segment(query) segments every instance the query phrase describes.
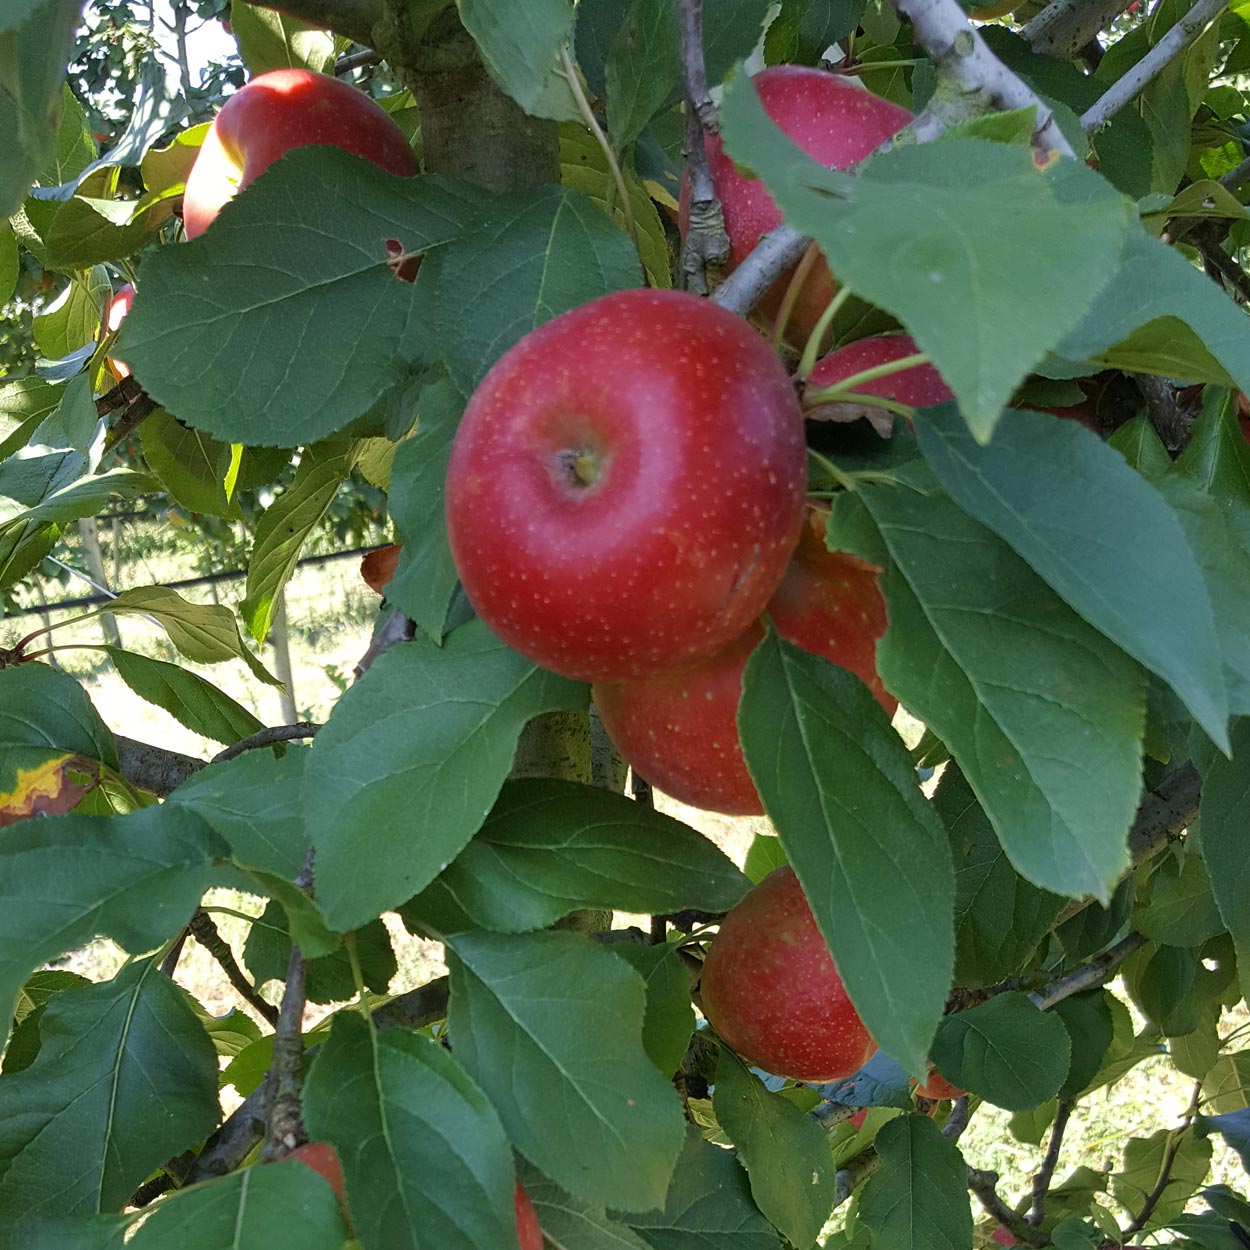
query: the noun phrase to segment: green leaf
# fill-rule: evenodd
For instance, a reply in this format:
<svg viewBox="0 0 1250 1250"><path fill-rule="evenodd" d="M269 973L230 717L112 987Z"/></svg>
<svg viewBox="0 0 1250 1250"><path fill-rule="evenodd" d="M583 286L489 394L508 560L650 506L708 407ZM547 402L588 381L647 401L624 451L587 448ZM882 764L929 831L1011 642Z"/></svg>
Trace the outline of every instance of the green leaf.
<svg viewBox="0 0 1250 1250"><path fill-rule="evenodd" d="M858 1013L881 1048L911 1071L922 1071L950 987L953 962L953 889L949 852L941 824L918 788L911 760L880 706L858 678L820 658L781 641L771 630L748 661L738 722L746 761Z"/></svg>
<svg viewBox="0 0 1250 1250"><path fill-rule="evenodd" d="M118 763L112 734L102 722L84 689L73 677L45 665L32 663L0 670L0 811L4 810L9 796L22 790L21 774L33 772L59 756L73 755L117 769Z"/></svg>
<svg viewBox="0 0 1250 1250"><path fill-rule="evenodd" d="M1217 1061L1221 1045L1218 1028L1220 1012L1217 1004L1201 1015L1199 1027L1190 1033L1168 1039L1168 1050L1176 1070L1198 1081L1203 1081Z"/></svg>
<svg viewBox="0 0 1250 1250"><path fill-rule="evenodd" d="M1250 536L1250 509L1231 498L1222 499L1201 492L1193 480L1171 473L1156 483L1182 524L1205 584L1214 613L1215 630L1218 638L1216 656L1221 659L1232 715L1250 715L1250 551L1244 539Z"/></svg>
<svg viewBox="0 0 1250 1250"><path fill-rule="evenodd" d="M387 502L403 547L396 573L386 590L387 601L408 615L433 642L442 643L448 608L459 580L448 544L444 504L444 486L451 447L466 399L445 376L423 389L418 400L418 425L416 433L396 447Z"/></svg>
<svg viewBox="0 0 1250 1250"><path fill-rule="evenodd" d="M270 751L252 751L227 762L211 765L195 774L172 794L166 803L193 812L224 839L238 861L281 877L294 878L302 866L309 843L304 824L302 792L305 765L310 755L306 749L288 745L280 758Z"/></svg>
<svg viewBox="0 0 1250 1250"><path fill-rule="evenodd" d="M264 512L258 522L248 568L246 595L239 610L256 642L263 642L270 630L281 593L295 570L303 544L323 517L354 466L360 450L360 443L335 440L304 449L293 481Z"/></svg>
<svg viewBox="0 0 1250 1250"><path fill-rule="evenodd" d="M978 441L987 442L1015 386L1078 321L1115 270L1119 249L1132 221L1131 205L1102 179L1074 161L1064 161L1040 176L1026 147L970 139L899 147L865 164L856 177L830 171L804 154L772 123L744 74L727 87L721 115L727 152L763 178L790 225L817 239L842 283L898 318L933 362L958 398L960 410ZM1021 250L1016 232L1025 222L1032 246Z"/></svg>
<svg viewBox="0 0 1250 1250"><path fill-rule="evenodd" d="M147 416L140 429L139 434L144 459L150 471L158 477L174 500L190 511L238 520L243 515L233 490L240 449L183 425L161 409Z"/></svg>
<svg viewBox="0 0 1250 1250"><path fill-rule="evenodd" d="M646 1004L642 1040L648 1056L664 1076L671 1077L677 1072L695 1029L695 1018L691 1000L691 976L675 946L669 943L644 947L626 941L608 945L612 953L623 959L642 977L646 990Z"/></svg>
<svg viewBox="0 0 1250 1250"><path fill-rule="evenodd" d="M737 1057L723 1050L718 1061L713 1103L717 1118L733 1143L750 1179L752 1196L762 1212L796 1250L807 1250L816 1243L836 1197L836 1172L824 1129L785 1097L767 1090Z"/></svg>
<svg viewBox="0 0 1250 1250"><path fill-rule="evenodd" d="M114 647L105 647L123 681L144 700L166 711L193 732L224 744L231 744L265 727L260 720L219 688L198 675L178 665L153 659Z"/></svg>
<svg viewBox="0 0 1250 1250"><path fill-rule="evenodd" d="M1241 985L1244 995L1250 996L1250 768L1250 719L1241 719L1234 723L1232 760L1216 756L1204 779L1201 812L1201 845L1215 901L1235 944Z"/></svg>
<svg viewBox="0 0 1250 1250"><path fill-rule="evenodd" d="M1247 510L1250 506L1250 446L1241 431L1233 397L1228 391L1204 392L1202 410L1191 431L1191 441L1173 466L1174 474L1197 487L1220 503L1231 526L1240 537L1242 546L1250 546L1250 526L1247 522Z"/></svg>
<svg viewBox="0 0 1250 1250"><path fill-rule="evenodd" d="M29 187L55 157L65 68L70 58L82 0L19 0L15 8L8 6L0 17L0 132L6 136L5 160L0 165L0 218L18 211Z"/></svg>
<svg viewBox="0 0 1250 1250"><path fill-rule="evenodd" d="M744 863L744 874L753 884L757 884L773 871L778 868L788 865L789 861L778 836L770 834L756 834L748 850Z"/></svg>
<svg viewBox="0 0 1250 1250"><path fill-rule="evenodd" d="M86 344L95 341L106 301L111 292L111 285L103 268L99 267L75 275L58 297L39 315L32 319L32 333L39 354L50 359L57 359L68 356Z"/></svg>
<svg viewBox="0 0 1250 1250"><path fill-rule="evenodd" d="M251 927L244 950L244 963L258 986L269 980L286 981L292 945L284 914L279 905L271 902L262 915ZM397 962L386 927L381 920L373 920L355 931L354 938L363 979L367 989L385 995L397 970ZM340 946L334 953L306 961L306 996L309 1002L325 1004L348 1001L356 995L353 970L346 949Z"/></svg>
<svg viewBox="0 0 1250 1250"><path fill-rule="evenodd" d="M79 477L67 484L53 483L53 488L36 503L7 517L0 510L0 551L9 542L27 537L33 527L97 515L113 497L130 498L140 494L158 491L159 485L147 475L124 468L115 468L98 474Z"/></svg>
<svg viewBox="0 0 1250 1250"><path fill-rule="evenodd" d="M1039 887L1067 895L1093 894L1104 899L1129 864L1125 838L1138 806L1145 707L1142 672L1133 661L1063 604L1013 551L950 501L921 465L897 470L898 486L864 488L836 506L830 523L830 546L849 547L888 566L882 580L890 626L877 648L878 668L887 687L948 746L985 811L1016 870Z"/></svg>
<svg viewBox="0 0 1250 1250"><path fill-rule="evenodd" d="M560 120L576 116L576 104L568 84L556 74L560 50L573 35L574 8L569 0L529 0L522 10L507 0L456 0L461 20L474 39L484 65L500 87L530 115Z"/></svg>
<svg viewBox="0 0 1250 1250"><path fill-rule="evenodd" d="M875 1144L882 1163L865 1184L858 1201L858 1219L873 1232L873 1245L897 1247L926 1247L932 1250L960 1250L972 1244L972 1217L967 1188L967 1169L957 1146L946 1140L930 1118L915 1116L901 1116L884 1125L878 1133Z"/></svg>
<svg viewBox="0 0 1250 1250"><path fill-rule="evenodd" d="M218 1123L217 1064L214 1048L179 987L161 973L155 961L141 961L123 970L114 981L64 992L47 1005L42 1024L42 1048L34 1063L25 1071L0 1078L0 1220L11 1221L20 1216L75 1214L120 1209L140 1182L171 1157L202 1139Z"/></svg>
<svg viewBox="0 0 1250 1250"><path fill-rule="evenodd" d="M20 260L16 237L8 223L0 220L0 306L6 304L12 299L20 272Z"/></svg>
<svg viewBox="0 0 1250 1250"><path fill-rule="evenodd" d="M1033 886L1013 869L988 819L959 768L953 762L945 769L932 802L947 828L955 870L956 953L955 982L971 989L991 985L1018 972L1028 961L1066 904L1064 898Z"/></svg>
<svg viewBox="0 0 1250 1250"><path fill-rule="evenodd" d="M619 194L602 148L586 126L580 122L567 122L560 126L561 184L587 195L621 227L626 227ZM665 289L672 287L672 258L668 238L656 204L638 174L628 168L622 170L649 287Z"/></svg>
<svg viewBox="0 0 1250 1250"><path fill-rule="evenodd" d="M1016 991L1000 994L973 1008L944 1017L931 1055L940 1072L954 1083L1009 1111L1032 1108L1057 1093L1069 1072L1071 1047L1068 1032L1058 1017L1041 1012L1025 994Z"/></svg>
<svg viewBox="0 0 1250 1250"><path fill-rule="evenodd" d="M1170 468L1172 462L1157 432L1145 417L1135 417L1118 427L1107 441L1109 445L1122 454L1131 467L1148 479L1156 479Z"/></svg>
<svg viewBox="0 0 1250 1250"><path fill-rule="evenodd" d="M193 913L210 881L212 859L224 853L224 846L208 826L194 816L158 805L115 818L71 814L20 823L6 830L0 841L0 1021L11 1018L10 1006L30 972L39 965L98 936L110 936L131 953L150 950L177 933Z"/></svg>
<svg viewBox="0 0 1250 1250"><path fill-rule="evenodd" d="M1158 943L1181 947L1195 947L1227 930L1214 899L1205 863L1197 853L1196 843L1187 845L1184 854L1166 856L1150 876L1150 888L1144 903L1140 901L1134 916L1134 927L1147 938Z"/></svg>
<svg viewBox="0 0 1250 1250"><path fill-rule="evenodd" d="M567 781L530 779L508 783L484 825L447 869L409 905L412 913L443 931L475 927L501 932L521 932L546 927L578 907L608 907L635 913L669 913L689 908L724 913L742 899L749 884L725 854L696 830L620 794Z"/></svg>
<svg viewBox="0 0 1250 1250"><path fill-rule="evenodd" d="M187 423L226 442L291 447L314 442L346 426L407 377L425 336L414 285L397 280L388 263L387 239L396 239L406 252L421 252L454 238L478 191L434 177L398 178L347 152L316 146L293 149L225 207L209 232L183 247L158 249L145 263L142 288L114 347L156 401ZM286 342L286 350L257 350L257 344Z"/></svg>
<svg viewBox="0 0 1250 1250"><path fill-rule="evenodd" d="M1103 1231L1096 1227L1076 1218L1070 1218L1057 1225L1051 1234L1052 1244L1059 1250L1098 1250L1105 1239Z"/></svg>
<svg viewBox="0 0 1250 1250"><path fill-rule="evenodd" d="M747 1176L731 1152L706 1142L694 1126L689 1127L661 1211L623 1216L624 1221L654 1250L685 1250L689 1247L714 1247L718 1250L780 1250L781 1243L777 1233L755 1205Z"/></svg>
<svg viewBox="0 0 1250 1250"><path fill-rule="evenodd" d="M27 200L25 211L27 222L40 236L40 246L36 250L42 264L49 269L70 272L123 259L140 249L172 214L172 197L163 194L134 201L117 201L76 195L64 201L36 199Z"/></svg>
<svg viewBox="0 0 1250 1250"><path fill-rule="evenodd" d="M250 1247L298 1246L302 1250L341 1250L348 1237L338 1200L328 1183L305 1164L295 1159L244 1169L213 1181L170 1196L149 1209L151 1213L127 1242L127 1250L165 1250L175 1246L183 1250L245 1250Z"/></svg>
<svg viewBox="0 0 1250 1250"><path fill-rule="evenodd" d="M1114 1036L1114 1024L1109 993L1104 989L1098 988L1061 1000L1052 1011L1062 1022L1069 1035L1071 1060L1068 1072L1058 1094L1065 1099L1073 1099L1080 1095L1096 1076L1107 1054Z"/></svg>
<svg viewBox="0 0 1250 1250"><path fill-rule="evenodd" d="M866 0L783 0L778 14L768 28L765 46L765 58L768 64L791 63L816 65L830 45L843 39L858 27L866 6Z"/></svg>
<svg viewBox="0 0 1250 1250"><path fill-rule="evenodd" d="M989 446L978 447L948 404L927 412L916 428L920 447L942 485L960 507L1003 539L1055 592L1088 622L1169 684L1217 745L1227 747L1228 706L1211 603L1183 526L1155 488L1076 422L1055 420L1048 414L1012 410ZM1152 534L1148 552L1137 541L1143 525Z"/></svg>
<svg viewBox="0 0 1250 1250"><path fill-rule="evenodd" d="M521 1179L549 1243L567 1250L647 1250L647 1244L626 1226L610 1218L602 1207L585 1203L567 1193L530 1166L521 1168Z"/></svg>
<svg viewBox="0 0 1250 1250"><path fill-rule="evenodd" d="M676 8L671 0L633 0L624 14L607 56L605 68L607 109L610 136L618 153L632 143L667 100L681 73L681 40Z"/></svg>
<svg viewBox="0 0 1250 1250"><path fill-rule="evenodd" d="M12 379L0 379L0 461L6 460L17 450L27 445L48 416L55 412L62 398L63 389L49 384L35 377Z"/></svg>
<svg viewBox="0 0 1250 1250"><path fill-rule="evenodd" d="M440 353L456 386L465 394L470 394L492 364L510 347L539 325L602 294L638 286L643 273L630 239L584 194L562 188L540 187L499 200L480 214L472 229L439 253L432 268L435 327Z"/></svg>
<svg viewBox="0 0 1250 1250"><path fill-rule="evenodd" d="M41 1024L48 1003L65 990L86 986L92 983L85 978L67 970L45 970L33 974L20 991L14 1013L14 1028L3 1054L3 1073L9 1075L27 1068L34 1062L41 1045Z"/></svg>
<svg viewBox="0 0 1250 1250"><path fill-rule="evenodd" d="M304 1115L311 1136L334 1144L341 1159L353 1224L362 1243L403 1250L435 1245L451 1250L494 1250L515 1240L513 1201L514 1178L511 1151L495 1110L440 1043L401 1029L375 1035L360 1017L346 1013L337 1016L330 1037L315 1057L304 1093Z"/></svg>
<svg viewBox="0 0 1250 1250"><path fill-rule="evenodd" d="M457 1039L457 1056L494 1104L512 1143L551 1179L589 1202L644 1210L662 1204L682 1140L681 1105L668 1081L655 1068L641 1045L645 993L640 977L610 953L578 934L546 932L517 937L465 932L447 940L451 978L450 1031Z"/></svg>
<svg viewBox="0 0 1250 1250"><path fill-rule="evenodd" d="M1191 1132L1184 1135L1177 1150L1169 1173L1170 1179L1145 1227L1146 1231L1164 1226L1183 1211L1189 1199L1208 1176L1213 1147L1209 1140ZM1162 1163L1172 1135L1169 1129L1161 1129L1149 1137L1133 1139L1126 1145L1122 1169L1112 1176L1112 1190L1117 1200L1129 1211L1139 1211L1147 1195L1153 1192L1161 1175Z"/></svg>
<svg viewBox="0 0 1250 1250"><path fill-rule="evenodd" d="M251 77L279 68L306 68L318 72L332 73L335 56L335 40L333 34L287 15L239 0L230 8L230 26L239 48L239 53Z"/></svg>
<svg viewBox="0 0 1250 1250"><path fill-rule="evenodd" d="M253 674L272 685L280 684L265 669L243 642L231 611L225 605L192 603L167 586L148 586L125 591L108 602L106 610L112 613L135 614L154 618L165 630L171 642L181 655L192 662L211 664L242 658Z"/></svg>
<svg viewBox="0 0 1250 1250"><path fill-rule="evenodd" d="M1117 272L1085 312L1082 321L1055 346L1056 353L1067 360L1087 362L1099 368L1114 368L1235 386L1250 390L1250 323L1241 309L1176 250L1139 231L1129 232Z"/></svg>
<svg viewBox="0 0 1250 1250"><path fill-rule="evenodd" d="M541 670L500 642L476 619L451 633L442 648L421 639L387 651L341 699L315 742L304 791L307 827L317 851L317 898L333 928L346 929L362 923L427 886L480 828L511 768L518 734L532 717L548 711L584 709L588 698L587 687Z"/></svg>

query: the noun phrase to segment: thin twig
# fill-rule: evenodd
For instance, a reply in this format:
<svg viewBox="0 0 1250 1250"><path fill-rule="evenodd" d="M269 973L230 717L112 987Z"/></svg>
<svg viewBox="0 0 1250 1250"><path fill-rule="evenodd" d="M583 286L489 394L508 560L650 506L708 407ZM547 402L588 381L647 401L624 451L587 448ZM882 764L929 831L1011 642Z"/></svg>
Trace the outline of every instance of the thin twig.
<svg viewBox="0 0 1250 1250"><path fill-rule="evenodd" d="M1043 1247L1051 1244L1050 1237L1028 1224L1022 1216L1007 1205L998 1193L996 1187L1000 1178L996 1172L968 1167L967 1175L967 1187L977 1198L984 1210L1003 1227L1009 1231L1018 1243L1032 1247Z"/></svg>
<svg viewBox="0 0 1250 1250"><path fill-rule="evenodd" d="M188 931L218 964L237 993L273 1027L279 1023L279 1012L274 1006L263 999L238 964L229 945L221 935L212 917L206 911L198 910L189 923Z"/></svg>
<svg viewBox="0 0 1250 1250"><path fill-rule="evenodd" d="M1159 1173L1155 1185L1145 1198L1142 1208L1124 1232L1125 1240L1141 1231L1154 1213L1162 1197L1172 1180L1172 1172L1185 1137L1197 1115L1202 1091L1202 1081L1197 1081L1182 1123L1169 1134L1160 1163Z"/></svg>
<svg viewBox="0 0 1250 1250"><path fill-rule="evenodd" d="M1058 1162L1065 1132L1074 1104L1073 1100L1060 1098L1058 1101L1046 1152L1033 1181L1031 1210L1026 1218L1034 1227L1040 1227L1044 1218L1046 1201Z"/></svg>
<svg viewBox="0 0 1250 1250"><path fill-rule="evenodd" d="M812 239L783 224L765 235L747 258L729 275L712 296L716 303L744 317L756 306L780 276L800 261Z"/></svg>
<svg viewBox="0 0 1250 1250"><path fill-rule="evenodd" d="M1071 60L1101 31L1111 24L1132 0L1052 0L1049 4L1023 27L1020 33L1034 53L1063 60Z"/></svg>
<svg viewBox="0 0 1250 1250"><path fill-rule="evenodd" d="M1070 997L1085 990L1097 987L1110 978L1115 968L1143 945L1145 939L1140 933L1132 932L1101 955L1030 995L1031 999L1039 1009L1045 1010Z"/></svg>
<svg viewBox="0 0 1250 1250"><path fill-rule="evenodd" d="M278 726L265 728L227 747L212 758L210 762L214 764L226 762L251 750L286 742L313 738L322 726L311 722L298 722L291 725Z"/></svg>
<svg viewBox="0 0 1250 1250"><path fill-rule="evenodd" d="M1185 16L1178 21L1141 60L1115 82L1081 117L1081 124L1087 134L1097 131L1134 98L1177 57L1206 30L1209 25L1228 7L1228 0L1198 0Z"/></svg>
<svg viewBox="0 0 1250 1250"><path fill-rule="evenodd" d="M988 47L956 0L892 0L899 14L910 20L917 42L931 53L939 78L955 84L965 98L970 96L986 106L1009 110L1034 108L1036 120L1033 137L1035 145L1045 151L1073 157L1073 150L1056 123L1052 111L1033 90L1004 65Z"/></svg>
<svg viewBox="0 0 1250 1250"><path fill-rule="evenodd" d="M354 677L358 681L382 653L400 643L410 641L415 637L415 624L400 611L396 609L376 630L367 651L354 669Z"/></svg>
<svg viewBox="0 0 1250 1250"><path fill-rule="evenodd" d="M836 1209L848 1200L857 1188L876 1171L880 1163L880 1157L874 1148L869 1148L853 1158L836 1173L836 1187L835 1198L832 1209Z"/></svg>
<svg viewBox="0 0 1250 1250"><path fill-rule="evenodd" d="M335 62L334 73L336 77L341 77L359 68L380 64L382 58L379 53L371 49L363 49L359 51L339 57Z"/></svg>
<svg viewBox="0 0 1250 1250"><path fill-rule="evenodd" d="M1178 402L1175 388L1166 379L1152 375L1141 374L1134 376L1133 380L1146 405L1147 417L1166 448L1175 455L1188 443L1194 418Z"/></svg>
<svg viewBox="0 0 1250 1250"><path fill-rule="evenodd" d="M946 1123L942 1130L943 1136L951 1142L958 1143L970 1120L971 1114L968 1095L964 1094L955 1099Z"/></svg>
<svg viewBox="0 0 1250 1250"><path fill-rule="evenodd" d="M1234 258L1224 251L1222 244L1222 231L1212 231L1209 226L1190 232L1190 238L1203 260L1222 278L1227 282L1241 302L1250 304L1250 278Z"/></svg>
<svg viewBox="0 0 1250 1250"><path fill-rule="evenodd" d="M685 113L683 150L690 189L689 217L681 254L681 267L685 289L701 296L707 293L706 267L723 265L729 258L730 246L725 227L723 209L716 192L706 153L705 133L717 134L718 124L708 88L702 41L702 0L679 0Z"/></svg>
<svg viewBox="0 0 1250 1250"><path fill-rule="evenodd" d="M167 749L140 742L118 735L115 739L121 777L139 789L163 798L169 795L193 775L205 766L205 761Z"/></svg>
<svg viewBox="0 0 1250 1250"><path fill-rule="evenodd" d="M183 932L177 937L162 961L160 971L166 976L172 978L176 970L189 933L189 929L184 928Z"/></svg>

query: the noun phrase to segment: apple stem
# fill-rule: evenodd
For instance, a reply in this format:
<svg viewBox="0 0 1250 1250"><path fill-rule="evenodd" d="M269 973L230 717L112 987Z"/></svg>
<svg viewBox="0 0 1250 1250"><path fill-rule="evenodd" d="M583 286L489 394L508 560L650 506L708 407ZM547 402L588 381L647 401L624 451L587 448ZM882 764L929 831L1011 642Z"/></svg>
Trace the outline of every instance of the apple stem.
<svg viewBox="0 0 1250 1250"><path fill-rule="evenodd" d="M822 471L839 487L844 491L856 491L856 481L854 476L841 469L831 460L820 453L809 447L807 453L810 461Z"/></svg>
<svg viewBox="0 0 1250 1250"><path fill-rule="evenodd" d="M562 46L561 51L563 75L567 80L583 120L594 136L605 156L620 204L621 211L627 231L642 264L645 278L646 269L628 192L621 169L611 145L597 119L583 88L576 68L569 54L567 46Z"/></svg>
<svg viewBox="0 0 1250 1250"><path fill-rule="evenodd" d="M786 329L803 286L815 263L820 254L819 246L813 241L808 246L801 261L795 269L788 284L780 307L775 318L772 333L772 343L775 349L780 347Z"/></svg>
<svg viewBox="0 0 1250 1250"><path fill-rule="evenodd" d="M807 340L795 376L801 383L806 383L820 354L821 346L837 314L852 295L851 289L843 284L826 307Z"/></svg>

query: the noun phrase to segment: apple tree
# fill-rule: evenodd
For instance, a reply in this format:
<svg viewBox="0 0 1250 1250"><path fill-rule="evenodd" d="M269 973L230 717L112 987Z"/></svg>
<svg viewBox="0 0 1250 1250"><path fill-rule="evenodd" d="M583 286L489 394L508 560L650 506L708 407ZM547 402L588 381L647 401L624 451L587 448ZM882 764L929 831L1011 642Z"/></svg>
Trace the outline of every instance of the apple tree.
<svg viewBox="0 0 1250 1250"><path fill-rule="evenodd" d="M18 593L76 520L142 494L230 523L247 492L285 482L256 524L239 602L203 607L160 585L125 591L107 610L155 620L188 663L235 665L272 684L257 654L304 543L354 471L387 491L396 545L370 572L385 594L370 650L324 725L268 726L191 669L112 647L107 658L132 690L223 749L210 761L124 738L76 680L46 663L59 634L0 627L0 1247L419 1250L961 1249L999 1244L1091 1250L1162 1243L1219 1250L1250 1247L1250 1192L1209 1182L1216 1145L1250 1162L1250 637L1249 246L1250 12L1239 0L1031 0L965 10L957 0L320 0L198 5L198 20L228 20L241 58L194 85L184 44L191 5L172 3L181 73L136 68L131 98L97 99L111 11L125 25L143 5L89 5L92 55L70 66L82 0L5 0L0 18L0 299L35 278L56 295L0 385L0 589ZM1138 1063L1161 1055L1191 1082L1189 1108L1095 1157L1064 1143L1072 1118ZM981 1107L1010 1110L1040 1153L1029 1193L1009 1192L965 1133ZM652 806L650 783L702 806L769 817L741 868L699 831ZM176 979L188 934L208 948L244 1009L217 1019ZM399 986L384 913L444 947L449 975ZM205 894L225 885L266 900L240 953L221 939ZM129 954L116 977L93 984L49 964L100 936ZM108 314L124 283L136 291L123 319ZM88 118L126 116L103 140ZM306 1030L308 1003L335 1008Z"/></svg>

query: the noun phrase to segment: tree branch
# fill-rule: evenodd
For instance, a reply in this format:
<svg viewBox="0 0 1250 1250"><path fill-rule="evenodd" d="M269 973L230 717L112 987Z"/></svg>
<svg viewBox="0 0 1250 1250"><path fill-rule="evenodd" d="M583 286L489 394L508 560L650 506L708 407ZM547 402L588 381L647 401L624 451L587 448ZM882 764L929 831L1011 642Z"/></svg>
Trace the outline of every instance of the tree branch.
<svg viewBox="0 0 1250 1250"><path fill-rule="evenodd" d="M1018 1243L1032 1247L1043 1247L1051 1244L1051 1238L1026 1222L1024 1218L1006 1204L997 1192L996 1186L1000 1178L996 1172L968 1167L967 1184L969 1189L977 1198L984 1210L1002 1226L1008 1230Z"/></svg>
<svg viewBox="0 0 1250 1250"><path fill-rule="evenodd" d="M752 310L781 275L800 261L811 240L788 226L780 225L764 236L746 259L725 279L712 296L713 300L730 311L745 316Z"/></svg>
<svg viewBox="0 0 1250 1250"><path fill-rule="evenodd" d="M1159 1174L1155 1186L1146 1196L1140 1211L1123 1233L1126 1240L1141 1231L1153 1214L1159 1202L1171 1181L1171 1175L1183 1141L1196 1116L1202 1091L1202 1081L1197 1081L1182 1124L1169 1135L1160 1164Z"/></svg>
<svg viewBox="0 0 1250 1250"><path fill-rule="evenodd" d="M1065 60L1073 59L1100 32L1128 7L1129 0L1052 0L1049 4L1023 27L1020 33L1035 53Z"/></svg>
<svg viewBox="0 0 1250 1250"><path fill-rule="evenodd" d="M976 96L978 103L1007 110L1036 108L1034 143L1043 150L1073 156L1073 150L1057 126L1052 112L1035 92L998 60L972 25L957 0L892 0L899 14L909 19L918 43L930 52L939 78L938 97L942 94L941 80L954 84L963 96ZM961 109L961 101L952 101L956 109ZM1217 0L1199 0L1203 3L1213 3Z"/></svg>
<svg viewBox="0 0 1250 1250"><path fill-rule="evenodd" d="M400 611L396 609L377 629L365 654L354 668L354 679L359 680L378 658L382 654L396 644L412 640L415 636L415 624Z"/></svg>
<svg viewBox="0 0 1250 1250"><path fill-rule="evenodd" d="M212 758L211 763L215 764L228 761L251 750L289 741L313 738L322 726L305 721L289 725L271 727L263 729L227 747Z"/></svg>
<svg viewBox="0 0 1250 1250"><path fill-rule="evenodd" d="M1045 1212L1045 1205L1059 1159L1064 1135L1074 1104L1073 1100L1060 1098L1058 1102L1045 1155L1033 1181L1031 1210L1025 1219L1036 1228L1041 1226Z"/></svg>
<svg viewBox="0 0 1250 1250"><path fill-rule="evenodd" d="M1102 127L1121 109L1131 101L1165 68L1205 31L1208 26L1227 8L1228 0L1198 0L1187 14L1171 28L1143 58L1112 85L1081 117L1081 123L1087 135Z"/></svg>
<svg viewBox="0 0 1250 1250"><path fill-rule="evenodd" d="M274 1006L263 999L238 964L230 947L222 936L211 916L203 910L198 910L188 924L188 931L219 965L236 992L250 1005L274 1028L279 1024L279 1012Z"/></svg>
<svg viewBox="0 0 1250 1250"><path fill-rule="evenodd" d="M832 1209L836 1209L850 1198L855 1189L877 1170L881 1160L875 1149L869 1148L849 1161L836 1175L836 1194Z"/></svg>
<svg viewBox="0 0 1250 1250"><path fill-rule="evenodd" d="M1152 375L1140 374L1134 376L1133 380L1146 405L1148 419L1166 448L1173 453L1180 451L1188 442L1194 418L1178 403L1175 389L1166 379Z"/></svg>
<svg viewBox="0 0 1250 1250"><path fill-rule="evenodd" d="M190 1172L186 1184L192 1184L224 1175L236 1169L265 1135L264 1111L267 1083L261 1083L207 1141ZM445 976L396 997L373 1012L374 1026L380 1030L395 1027L420 1029L446 1017L450 980ZM316 1047L307 1052L312 1056Z"/></svg>
<svg viewBox="0 0 1250 1250"><path fill-rule="evenodd" d="M958 1143L970 1120L971 1115L968 1095L964 1094L955 1099L948 1119L942 1130L943 1136L952 1142Z"/></svg>
<svg viewBox="0 0 1250 1250"><path fill-rule="evenodd" d="M706 267L723 265L729 258L730 247L724 221L723 208L717 196L706 153L705 133L718 133L718 123L708 88L702 41L702 0L679 0L685 111L683 151L690 187L689 220L681 251L681 268L686 289L701 296L707 293Z"/></svg>
<svg viewBox="0 0 1250 1250"><path fill-rule="evenodd" d="M132 785L163 799L206 765L204 761L167 749L140 742L118 735L115 739L121 776Z"/></svg>
<svg viewBox="0 0 1250 1250"><path fill-rule="evenodd" d="M298 945L292 944L281 1008L274 1036L272 1065L266 1080L266 1132L262 1156L265 1161L282 1159L306 1140L301 1111L302 1066L304 1055L302 1024L305 1006L306 964Z"/></svg>
<svg viewBox="0 0 1250 1250"><path fill-rule="evenodd" d="M1074 995L1102 984L1111 974L1116 967L1142 946L1145 940L1140 933L1132 932L1101 955L1030 995L1033 1002L1040 1010L1045 1010Z"/></svg>

